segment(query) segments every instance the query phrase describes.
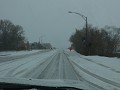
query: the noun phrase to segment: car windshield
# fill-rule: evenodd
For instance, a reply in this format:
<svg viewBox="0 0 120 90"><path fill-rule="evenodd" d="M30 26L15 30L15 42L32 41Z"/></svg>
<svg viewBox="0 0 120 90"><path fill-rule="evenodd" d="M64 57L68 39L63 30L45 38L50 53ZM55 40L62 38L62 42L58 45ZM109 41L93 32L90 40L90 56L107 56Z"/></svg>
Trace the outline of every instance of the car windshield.
<svg viewBox="0 0 120 90"><path fill-rule="evenodd" d="M32 88L43 90L53 89L68 90L115 90L120 90L120 19L120 14L119 10L120 6L120 0L0 0L0 89L20 89L34 89Z"/></svg>

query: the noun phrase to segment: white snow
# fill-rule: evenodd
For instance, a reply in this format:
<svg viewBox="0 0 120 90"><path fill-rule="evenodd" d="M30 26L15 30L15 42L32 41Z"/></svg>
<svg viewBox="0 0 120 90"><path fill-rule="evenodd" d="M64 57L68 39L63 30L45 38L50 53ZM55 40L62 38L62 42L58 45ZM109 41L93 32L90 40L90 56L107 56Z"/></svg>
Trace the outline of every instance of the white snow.
<svg viewBox="0 0 120 90"><path fill-rule="evenodd" d="M87 80L91 82L100 86L101 87L103 87L108 90L120 90L120 59L116 58L101 57L99 56L85 56L77 54L74 50L73 52L67 52L68 56L69 54L69 60L70 58L75 68L80 74L83 77Z"/></svg>
<svg viewBox="0 0 120 90"><path fill-rule="evenodd" d="M22 83L36 85L44 85L46 82L46 85L51 86L73 86L79 88L83 88L86 90L120 90L120 59L118 58L112 58L97 56L87 56L81 55L76 52L73 49L72 51L66 50L52 50L48 52L36 51L24 51L18 52L18 54L11 52L11 56L27 55L28 53L30 54L31 52L31 55L26 57L18 58L17 59L3 62L0 63L0 81L5 82L18 83ZM32 53L36 53L37 52L43 52L41 53L33 54L32 56ZM44 83L39 83L42 81ZM31 79L31 81L28 80Z"/></svg>
<svg viewBox="0 0 120 90"><path fill-rule="evenodd" d="M17 56L21 55L30 54L40 51L44 51L42 50L33 50L31 51L25 50L21 51L1 51L0 53L0 57L13 56Z"/></svg>
<svg viewBox="0 0 120 90"><path fill-rule="evenodd" d="M120 58L111 58L107 57L93 56L88 56L84 57L91 60L89 61L91 61L98 64L111 70L116 72L120 73Z"/></svg>
<svg viewBox="0 0 120 90"><path fill-rule="evenodd" d="M1 63L0 64L0 72L2 72L2 74L0 74L0 77L8 76L12 77L12 76L16 77L20 77L21 76L25 73L29 72L29 68L31 70L32 69L36 66L38 65L36 64L39 64L43 62L46 58L52 55L54 55L52 54L56 52L57 51L52 51L50 52L46 52L46 55L45 53L41 53L38 57L38 55L31 56L26 58L19 59L14 61L9 61ZM27 72L21 72L25 70ZM24 52L23 54L25 54ZM20 74L17 74L18 73Z"/></svg>

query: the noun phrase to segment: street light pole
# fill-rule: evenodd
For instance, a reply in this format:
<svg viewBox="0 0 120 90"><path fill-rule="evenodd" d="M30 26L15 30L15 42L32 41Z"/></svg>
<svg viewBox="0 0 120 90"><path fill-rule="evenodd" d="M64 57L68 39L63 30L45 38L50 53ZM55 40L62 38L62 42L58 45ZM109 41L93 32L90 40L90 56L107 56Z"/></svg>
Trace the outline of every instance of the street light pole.
<svg viewBox="0 0 120 90"><path fill-rule="evenodd" d="M88 34L87 36L88 32L88 27L87 20L87 16L86 18L86 45L88 42L88 38L87 40L88 36Z"/></svg>
<svg viewBox="0 0 120 90"><path fill-rule="evenodd" d="M85 20L86 24L86 30L85 39L86 51L86 55L88 55L88 50L89 52L88 47L88 24L87 17L80 13L74 12L69 11L68 13L72 13L76 14L80 16Z"/></svg>
<svg viewBox="0 0 120 90"><path fill-rule="evenodd" d="M85 39L86 42L86 46L88 42L88 34L87 36L88 32L88 26L87 22L88 24L87 17L80 13L74 12L69 11L68 13L72 13L76 14L80 16L85 20L86 24L86 35L85 33L86 41Z"/></svg>

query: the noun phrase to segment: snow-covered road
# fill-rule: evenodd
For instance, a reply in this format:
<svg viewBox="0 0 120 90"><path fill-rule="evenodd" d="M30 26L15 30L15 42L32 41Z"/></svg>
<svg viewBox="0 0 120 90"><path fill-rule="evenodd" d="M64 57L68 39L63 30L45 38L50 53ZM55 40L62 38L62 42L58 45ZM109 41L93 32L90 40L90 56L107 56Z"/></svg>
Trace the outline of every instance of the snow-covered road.
<svg viewBox="0 0 120 90"><path fill-rule="evenodd" d="M23 55L11 57L8 57L0 58L0 81L4 81L5 79L6 78L14 78L19 79L21 78L43 80L41 79L48 80L71 80L79 82L76 87L81 86L81 88L88 90L120 90L120 74L117 67L112 67L111 65L114 61L113 62L105 61L109 63L109 65L100 63L100 61L90 59L87 57L80 55L74 51L60 50L52 50L50 51L46 51L42 52L42 51L30 54ZM117 64L118 65L118 62L120 66L120 62L118 59L117 62L116 60ZM115 68L117 71L116 73ZM71 83L69 82L68 82L69 84Z"/></svg>
<svg viewBox="0 0 120 90"><path fill-rule="evenodd" d="M19 59L17 55L17 58L13 59L9 58L11 60L0 63L0 76L3 77L12 77L23 78L27 78L44 79L66 79L79 80L79 77L74 70L74 69L70 62L68 58L64 53L64 51L56 51L56 50L54 51L42 53L38 53L33 55L28 55L20 56ZM6 58L7 60L9 59L7 58Z"/></svg>

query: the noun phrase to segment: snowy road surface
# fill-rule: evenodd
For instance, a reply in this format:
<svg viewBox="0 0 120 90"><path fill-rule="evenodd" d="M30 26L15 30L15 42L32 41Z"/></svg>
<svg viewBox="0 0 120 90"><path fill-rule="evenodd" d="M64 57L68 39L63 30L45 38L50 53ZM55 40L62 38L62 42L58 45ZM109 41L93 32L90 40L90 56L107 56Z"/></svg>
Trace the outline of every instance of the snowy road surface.
<svg viewBox="0 0 120 90"><path fill-rule="evenodd" d="M111 60L109 59L104 61L105 57L103 60L99 58L95 60L95 58L88 57L81 55L80 55L74 51L60 50L53 50L49 51L43 51L45 52L39 51L31 54L19 55L21 56L4 57L0 57L0 81L4 81L5 80L8 82L14 82L9 80L14 79L25 79L42 80L56 80L56 84L57 82L57 80L69 81L68 84L74 87L74 85L76 85L75 87L81 88L87 90L120 90L120 61L119 59ZM75 81L77 82L74 84L70 83L70 81L68 80ZM22 82L26 83L28 82L23 80ZM6 80L8 77L9 81Z"/></svg>

